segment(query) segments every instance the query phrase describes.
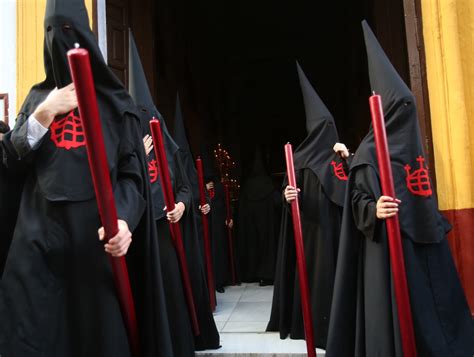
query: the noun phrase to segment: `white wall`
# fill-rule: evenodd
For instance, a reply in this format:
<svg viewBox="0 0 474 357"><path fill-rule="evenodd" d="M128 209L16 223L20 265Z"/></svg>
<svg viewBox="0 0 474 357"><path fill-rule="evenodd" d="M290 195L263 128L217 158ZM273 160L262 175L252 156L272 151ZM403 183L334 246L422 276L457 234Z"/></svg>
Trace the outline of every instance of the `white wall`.
<svg viewBox="0 0 474 357"><path fill-rule="evenodd" d="M106 17L106 0L97 0L97 17L98 27L97 25L98 33L98 40L101 51L106 63L107 61L107 40Z"/></svg>
<svg viewBox="0 0 474 357"><path fill-rule="evenodd" d="M16 117L16 0L0 0L0 22L1 26L0 41L0 93L9 93L9 112L10 126L12 126Z"/></svg>

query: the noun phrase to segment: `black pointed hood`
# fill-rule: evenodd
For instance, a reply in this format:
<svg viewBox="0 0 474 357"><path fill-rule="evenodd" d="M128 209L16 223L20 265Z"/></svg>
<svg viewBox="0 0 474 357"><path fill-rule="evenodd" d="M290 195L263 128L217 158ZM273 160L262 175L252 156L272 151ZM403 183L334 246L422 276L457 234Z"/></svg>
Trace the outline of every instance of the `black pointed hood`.
<svg viewBox="0 0 474 357"><path fill-rule="evenodd" d="M320 132L329 121L335 128L335 125L333 117L309 81L298 62L296 62L297 70L305 108L307 133L309 134L313 131L319 129ZM334 130L334 133L337 138L337 131Z"/></svg>
<svg viewBox="0 0 474 357"><path fill-rule="evenodd" d="M327 196L337 205L342 206L344 198L345 189L346 173L345 163L333 150L334 144L339 141L337 130L333 117L309 81L299 64L300 63L296 63L299 80L305 107L308 135L295 151L294 156L295 170L310 169L316 174L322 185Z"/></svg>
<svg viewBox="0 0 474 357"><path fill-rule="evenodd" d="M177 91L176 100L175 114L174 131L174 138L180 149L182 149L190 152L190 148L187 137L185 128L184 123L179 94Z"/></svg>
<svg viewBox="0 0 474 357"><path fill-rule="evenodd" d="M152 98L132 32L129 29L129 91L137 107L138 107L143 136L147 135L151 135L149 124L150 120L155 118L160 121L164 142L171 179L174 183L174 157L179 148L172 138L168 131L165 121L156 107ZM154 149L147 157L150 178L150 182L152 187L152 196L155 215L155 219L157 220L165 216L163 209L165 205L160 180L158 176L157 166Z"/></svg>
<svg viewBox="0 0 474 357"><path fill-rule="evenodd" d="M413 94L394 68L367 23L363 20L362 24L367 52L370 82L372 90L381 96L385 119L385 124L396 194L402 202L399 215L401 228L404 236L418 243L432 243L442 240L449 228L446 222L439 212L428 171L423 148L417 115L416 104ZM360 165L370 165L379 174L373 129L371 125L369 132L361 143L355 155L351 165L351 170L355 170ZM417 184L418 180L423 181L422 185Z"/></svg>
<svg viewBox="0 0 474 357"><path fill-rule="evenodd" d="M121 113L134 110L133 102L122 84L109 68L105 62L95 37L90 28L88 14L83 0L47 0L44 21L44 63L46 78L43 82L37 84L33 87L22 108L22 112L32 112L40 102L44 99L48 92L56 87L61 88L71 83L67 55L67 51L73 48L76 43L88 50L100 109L101 109L101 102L114 108Z"/></svg>
<svg viewBox="0 0 474 357"><path fill-rule="evenodd" d="M44 62L46 79L32 87L19 113L20 117L32 114L36 108L55 87L62 88L72 82L66 53L78 44L89 52L90 61L106 149L109 168L111 172L116 164L122 124L126 113L136 114L133 102L125 88L105 63L94 35L90 29L87 11L83 0L47 0L44 22ZM47 199L54 200L82 201L94 197L92 181L90 177L84 137L82 131L82 121L77 109L66 114L56 117L50 128L50 132L37 151L38 159L35 164L41 190Z"/></svg>
<svg viewBox="0 0 474 357"><path fill-rule="evenodd" d="M184 168L192 188L192 191L194 199L199 199L199 187L196 167L195 163L188 141L185 128L184 123L180 100L179 93L177 93L176 102L175 116L174 129L174 138L179 147L179 151L182 159Z"/></svg>

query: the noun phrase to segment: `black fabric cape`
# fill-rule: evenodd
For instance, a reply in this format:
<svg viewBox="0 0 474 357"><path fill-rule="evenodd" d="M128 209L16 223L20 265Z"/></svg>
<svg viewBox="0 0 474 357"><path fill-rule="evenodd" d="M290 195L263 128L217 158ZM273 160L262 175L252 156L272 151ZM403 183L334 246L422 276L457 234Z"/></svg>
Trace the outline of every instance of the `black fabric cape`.
<svg viewBox="0 0 474 357"><path fill-rule="evenodd" d="M3 149L0 144L0 223L0 280L3 273L4 268L10 245L12 239L18 213L20 200L23 184L23 175L16 173L12 167L9 171L3 163Z"/></svg>
<svg viewBox="0 0 474 357"><path fill-rule="evenodd" d="M53 87L67 84L70 77L66 66L66 52L77 41L90 52L107 152L109 163L119 219L126 220L135 239L127 256L127 260L136 307L143 356L171 355L171 345L165 307L158 248L154 237L155 231L150 219L151 209L147 204L149 195L138 120L134 113L131 99L103 61L89 26L87 14L82 0L69 1L47 1L45 27L47 31L45 51L46 80L32 88L21 110L14 129L3 140L4 162L9 169L18 167L22 168L26 178L21 200L17 224L0 288L0 355L12 356L130 356L127 336L117 298L109 260L98 240L97 229L101 226L94 197L87 160L82 147L68 149L64 146L52 147L53 136L50 131L34 150L28 145L26 120ZM54 157L41 163L47 152ZM70 28L62 28L66 22Z"/></svg>
<svg viewBox="0 0 474 357"><path fill-rule="evenodd" d="M174 356L192 356L195 350L219 348L219 335L210 308L195 219L195 211L191 208L194 202L190 184L180 151L174 141L169 134L163 119L153 103L133 37L130 33L130 92L140 109L140 115L142 126L142 136L151 135L149 124L150 118L155 117L160 121L164 137L165 146L176 202L183 202L186 208L180 223L193 292L194 301L201 334L193 338L180 272L179 262L173 245L167 220L163 209L165 205L162 192L160 179L150 172L150 180L152 187L152 199L155 212L154 217L157 225L164 278L165 290ZM155 159L153 152L146 158L149 164Z"/></svg>
<svg viewBox="0 0 474 357"><path fill-rule="evenodd" d="M326 344L336 263L343 199L346 185L345 174L345 162L336 155L332 148L338 140L338 136L333 117L315 91L298 64L297 66L305 107L308 136L296 150L294 156L297 183L301 191L299 198L304 245L308 275L315 342L318 347L325 348ZM271 317L267 329L269 331L280 331L280 338L286 338L289 334L291 338L300 339L305 338L301 308L301 297L297 271L293 229L290 207L285 202L283 208ZM335 164L339 169L335 171Z"/></svg>
<svg viewBox="0 0 474 357"><path fill-rule="evenodd" d="M220 347L220 339L210 306L204 262L203 246L201 243L200 232L202 230L199 207L199 193L197 173L187 139L184 126L179 97L178 94L176 103L175 126L175 137L179 147L177 154L182 167L182 176L190 188L189 192L190 196L189 204L186 205L188 219L182 228L184 242L191 278L201 334L195 340L196 350L215 349Z"/></svg>
<svg viewBox="0 0 474 357"><path fill-rule="evenodd" d="M237 240L239 256L239 279L243 282L253 282L258 281L268 283L273 282L275 269L278 235L276 231L275 222L278 215L275 209L275 193L278 200L281 197L275 191L272 179L265 170L261 151L258 147L255 156L254 166L249 176L242 186L239 198L239 205L238 236Z"/></svg>
<svg viewBox="0 0 474 357"><path fill-rule="evenodd" d="M474 351L474 335L470 313L445 236L450 228L438 210L435 198L427 192L432 183L428 181L421 187L410 187L408 181L410 170L401 166L416 162L417 157L423 156L414 98L389 61L367 24L363 22L369 64L369 71L372 89L381 94L385 113L386 127L396 194L401 200L399 217L409 293L418 356L472 356ZM400 337L390 264L385 222L376 218L376 201L381 195L379 176L372 128L357 151L350 171L341 234L327 351L327 356L402 356ZM428 175L422 169L419 174Z"/></svg>
<svg viewBox="0 0 474 357"><path fill-rule="evenodd" d="M213 254L213 263L215 282L216 288L221 288L231 283L231 277L229 257L229 250L227 228L225 223L227 215L226 213L225 194L224 188L215 170L212 157L208 148L201 148L201 155L203 162L203 168L206 183L213 182L215 187L210 193L208 191L211 209L209 216L209 221L211 233L211 239Z"/></svg>
<svg viewBox="0 0 474 357"><path fill-rule="evenodd" d="M195 212L194 214L196 222L197 231L199 242L202 259L203 263L205 260L204 249L204 241L203 234L204 236L201 214L199 209L200 203L200 196L198 178L196 167L188 141L184 124L179 95L177 92L174 128L174 137L179 147L179 153L182 159L184 167L192 188L193 200L192 208ZM206 198L206 202L209 203L209 198L205 189ZM213 286L213 290L215 291L215 286ZM207 284L210 282L206 279Z"/></svg>

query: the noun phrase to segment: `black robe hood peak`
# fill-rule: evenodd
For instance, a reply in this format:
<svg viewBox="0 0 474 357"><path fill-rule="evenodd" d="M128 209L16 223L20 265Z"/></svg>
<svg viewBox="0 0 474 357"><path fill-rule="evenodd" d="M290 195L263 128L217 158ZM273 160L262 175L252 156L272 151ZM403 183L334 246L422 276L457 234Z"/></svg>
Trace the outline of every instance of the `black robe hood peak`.
<svg viewBox="0 0 474 357"><path fill-rule="evenodd" d="M195 200L199 199L199 189L197 172L194 160L188 141L185 127L179 94L177 91L176 102L175 114L174 129L174 138L179 147L181 154L185 171L190 182L192 189L192 193Z"/></svg>
<svg viewBox="0 0 474 357"><path fill-rule="evenodd" d="M308 135L295 151L294 156L294 163L296 171L304 168L311 169L318 178L323 186L325 192L329 199L339 206L343 206L345 187L345 181L347 180L345 163L333 150L334 144L339 141L337 129L333 117L309 81L298 62L296 64L305 107L306 117L306 124Z"/></svg>
<svg viewBox="0 0 474 357"><path fill-rule="evenodd" d="M400 226L404 236L418 243L432 243L441 241L450 229L449 225L439 212L423 149L417 114L415 99L411 91L403 81L389 60L366 21L362 22L367 52L370 82L373 91L381 96L385 118L385 124L396 194L402 202L399 215L400 221ZM379 176L373 128L371 126L369 132L361 143L355 155L351 165L351 170L362 165L371 165Z"/></svg>
<svg viewBox="0 0 474 357"><path fill-rule="evenodd" d="M103 58L96 40L89 26L89 20L83 0L47 0L44 22L44 62L46 77L44 81L33 86L19 112L19 124L23 124L54 88L61 88L71 83L67 52L78 44L89 52L90 61L106 149L110 172L115 170L119 148L121 127L126 114L136 115L135 107L131 98L119 80L108 67ZM85 140L82 130L82 121L77 109L69 113L57 116L49 128L50 132L41 140L41 144L36 151L37 159L35 163L39 185L44 197L52 201L82 201L95 197L88 164ZM72 133L68 132L72 127Z"/></svg>
<svg viewBox="0 0 474 357"><path fill-rule="evenodd" d="M137 48L131 30L129 30L129 91L139 110L139 115L142 128L142 135L151 135L149 124L150 120L155 118L160 121L168 164L170 171L171 180L174 181L174 175L173 171L174 165L174 157L179 148L169 133L165 122L161 114L156 107L154 103L151 95ZM150 180L152 188L153 205L154 209L155 219L160 219L167 214L162 210L165 206L161 185L161 181L158 177L158 172L154 148L147 157Z"/></svg>

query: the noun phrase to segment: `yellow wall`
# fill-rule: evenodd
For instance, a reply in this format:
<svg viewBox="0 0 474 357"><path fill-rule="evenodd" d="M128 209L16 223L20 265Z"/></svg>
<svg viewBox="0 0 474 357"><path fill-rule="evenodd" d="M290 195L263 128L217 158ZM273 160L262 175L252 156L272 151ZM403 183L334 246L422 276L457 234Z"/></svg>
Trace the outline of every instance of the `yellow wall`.
<svg viewBox="0 0 474 357"><path fill-rule="evenodd" d="M20 108L32 85L43 80L45 76L43 62L43 42L44 36L43 23L46 0L17 0L17 102L17 110ZM93 0L85 0L89 13L92 25L92 8Z"/></svg>
<svg viewBox="0 0 474 357"><path fill-rule="evenodd" d="M474 0L422 0L422 15L427 65L428 83L430 100L432 127L439 201L441 210L474 208L474 51Z"/></svg>

